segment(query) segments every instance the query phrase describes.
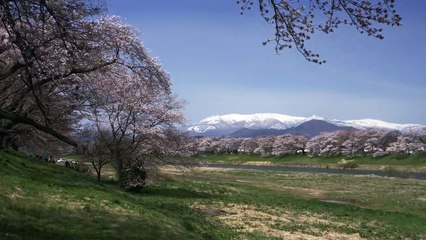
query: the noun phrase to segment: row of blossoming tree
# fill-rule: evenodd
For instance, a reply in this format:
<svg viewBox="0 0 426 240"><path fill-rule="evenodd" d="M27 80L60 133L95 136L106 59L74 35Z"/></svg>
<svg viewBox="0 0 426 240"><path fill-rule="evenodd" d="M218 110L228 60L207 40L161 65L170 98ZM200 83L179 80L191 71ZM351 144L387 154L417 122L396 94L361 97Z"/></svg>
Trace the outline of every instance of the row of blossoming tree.
<svg viewBox="0 0 426 240"><path fill-rule="evenodd" d="M327 133L323 133L310 139L303 136L291 135L271 136L252 138L196 138L195 143L198 153L231 153L254 154L265 156L278 156L298 154L306 154L312 157L319 156L337 156L339 155L353 157L353 156L368 155L375 157L383 156L387 154L426 154L426 133L409 133L403 134L397 131L381 130L361 130L359 131L340 131Z"/></svg>

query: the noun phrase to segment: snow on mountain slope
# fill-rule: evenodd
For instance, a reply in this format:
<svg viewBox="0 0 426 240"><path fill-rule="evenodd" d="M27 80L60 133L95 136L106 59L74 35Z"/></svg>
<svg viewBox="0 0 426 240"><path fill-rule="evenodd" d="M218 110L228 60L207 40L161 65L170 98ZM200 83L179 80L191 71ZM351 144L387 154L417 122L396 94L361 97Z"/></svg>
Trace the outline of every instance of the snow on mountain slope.
<svg viewBox="0 0 426 240"><path fill-rule="evenodd" d="M218 131L235 130L244 128L253 129L285 129L297 126L305 122L312 120L321 120L339 126L353 127L357 129L377 128L404 131L410 131L425 130L426 126L418 124L402 124L390 123L379 120L372 119L350 120L328 120L318 116L304 117L300 117L280 114L272 113L257 113L255 114L232 114L211 116L203 119L198 123L191 126L186 130L195 133L204 133L210 131Z"/></svg>
<svg viewBox="0 0 426 240"><path fill-rule="evenodd" d="M323 119L315 116L309 118L292 116L280 114L270 113L258 113L256 114L232 114L211 116L201 120L198 124L196 124L188 128L187 130L202 133L211 130L216 130L229 128L236 129L244 128L253 129L284 129L296 126L308 120L315 119Z"/></svg>
<svg viewBox="0 0 426 240"><path fill-rule="evenodd" d="M246 122L252 123L255 122L261 122L273 120L277 120L283 123L288 122L288 123L297 122L301 121L305 119L304 117L297 117L286 115L271 113L259 113L255 114L235 114L219 115L208 117L200 121L200 123L209 124L217 124L223 122L231 123Z"/></svg>
<svg viewBox="0 0 426 240"><path fill-rule="evenodd" d="M425 126L417 124L405 124L389 123L384 121L372 119L362 119L358 120L348 120L344 121L338 120L333 120L334 123L339 126L350 126L359 129L373 128L390 129L396 130L403 131L410 129L420 128L425 127Z"/></svg>

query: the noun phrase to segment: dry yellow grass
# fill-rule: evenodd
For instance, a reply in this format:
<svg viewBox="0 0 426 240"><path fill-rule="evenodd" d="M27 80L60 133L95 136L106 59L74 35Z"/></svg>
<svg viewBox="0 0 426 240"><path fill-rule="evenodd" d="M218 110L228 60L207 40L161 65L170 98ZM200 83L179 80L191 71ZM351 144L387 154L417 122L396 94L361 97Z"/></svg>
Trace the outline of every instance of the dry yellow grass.
<svg viewBox="0 0 426 240"><path fill-rule="evenodd" d="M260 166L269 166L273 164L269 161L247 161L248 162L244 162L242 165Z"/></svg>
<svg viewBox="0 0 426 240"><path fill-rule="evenodd" d="M218 219L225 224L243 233L260 232L273 237L292 240L301 239L311 240L328 239L355 240L362 239L358 233L352 234L348 234L330 231L324 232L314 226L319 224L338 227L344 224L325 219L321 216L307 213L295 213L276 208L274 209L261 210L257 209L253 206L241 204L224 204L219 202L212 205L205 205L198 203L193 204L191 207L202 212ZM304 232L284 230L279 227L287 224L313 225L310 229Z"/></svg>

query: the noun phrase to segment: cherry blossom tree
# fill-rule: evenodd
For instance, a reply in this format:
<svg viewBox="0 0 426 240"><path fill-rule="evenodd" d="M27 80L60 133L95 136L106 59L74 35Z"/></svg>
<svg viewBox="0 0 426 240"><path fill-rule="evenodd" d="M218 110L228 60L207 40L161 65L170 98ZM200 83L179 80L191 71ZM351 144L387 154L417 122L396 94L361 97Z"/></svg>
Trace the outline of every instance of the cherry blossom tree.
<svg viewBox="0 0 426 240"><path fill-rule="evenodd" d="M357 31L379 39L383 39L383 26L397 26L401 25L401 18L395 8L395 0L239 0L235 1L241 6L241 15L245 11L250 9L256 5L265 21L275 27L275 36L265 41L264 45L270 42L274 42L276 51L278 52L295 47L308 61L321 64L326 62L320 58L320 55L307 48L306 44L311 38L314 33L319 32L328 34L334 32L340 25L349 25L354 27Z"/></svg>
<svg viewBox="0 0 426 240"><path fill-rule="evenodd" d="M75 146L76 142L68 134L72 128L72 124L79 120L74 117L74 110L80 105L74 96L79 78L78 74L83 74L103 67L116 61L117 57L113 48L109 47L109 51L103 51L108 48L101 39L107 37L96 30L98 24L90 20L102 12L102 6L94 4L89 4L83 1L40 1L36 0L22 1L7 1L0 1L0 93L0 128L3 136L14 132L14 128L19 125L23 125L51 135L62 141Z"/></svg>
<svg viewBox="0 0 426 240"><path fill-rule="evenodd" d="M115 18L103 20L108 27L103 31L116 31L121 37L124 45L122 51L126 51L138 53L139 57L120 64L114 64L106 67L101 71L96 71L82 77L81 86L83 92L82 97L85 101L84 114L85 118L95 123L98 129L105 128L109 131L107 146L117 171L120 182L125 187L134 180L126 179L126 173L139 169L146 175L146 168L149 161L160 156L168 155L171 151L169 147L173 146L170 140L176 124L182 123L184 119L181 110L183 103L171 94L169 87L169 77L155 61L147 55L143 47L137 39L134 31L130 26L122 24Z"/></svg>
<svg viewBox="0 0 426 240"><path fill-rule="evenodd" d="M307 142L306 147L309 151L309 155L312 156L329 156L340 155L341 153L341 144L346 140L347 140L346 134L344 134L337 132L333 132L329 133L324 133L317 136L311 139Z"/></svg>
<svg viewBox="0 0 426 240"><path fill-rule="evenodd" d="M92 124L88 124L79 131L80 145L83 151L83 153L89 160L91 164L97 175L97 180L100 181L103 167L112 162L107 147L108 141L110 141L109 132L107 129L99 129L96 125Z"/></svg>
<svg viewBox="0 0 426 240"><path fill-rule="evenodd" d="M398 136L396 141L389 144L389 148L388 146L385 151L391 154L422 154L426 152L426 145L424 141L422 141L422 135L418 134L410 133L412 134L406 134Z"/></svg>
<svg viewBox="0 0 426 240"><path fill-rule="evenodd" d="M211 147L213 139L208 137L196 137L198 138L193 138L194 148L195 146L196 152L197 154L202 153L212 153L214 152Z"/></svg>
<svg viewBox="0 0 426 240"><path fill-rule="evenodd" d="M245 138L241 143L238 149L238 153L248 154L252 154L258 148L258 144L257 139L253 138Z"/></svg>
<svg viewBox="0 0 426 240"><path fill-rule="evenodd" d="M332 156L341 155L351 157L362 155L370 155L374 157L379 157L387 154L408 153L422 153L424 144L421 140L421 133L402 134L398 131L393 131L381 129L367 129L367 130L335 132L322 134L311 139L307 142L306 146L310 151L310 156Z"/></svg>
<svg viewBox="0 0 426 240"><path fill-rule="evenodd" d="M278 156L285 155L290 155L295 154L300 150L304 151L306 143L308 140L308 138L304 136L291 135L287 134L288 135L284 135L275 137L273 145L272 155Z"/></svg>
<svg viewBox="0 0 426 240"><path fill-rule="evenodd" d="M30 1L0 1L0 67L0 136L1 142L16 131L14 129L24 126L43 132L71 145L76 146L77 142L71 137L71 133L81 118L80 111L84 111L87 96L82 82L89 78L104 75L112 76L120 70L131 72L133 76L143 80L138 84L156 86L170 92L170 83L163 70L147 52L137 37L137 33L131 27L121 23L117 17L103 17L104 9L102 5L95 1L74 0L54 1L28 0Z"/></svg>
<svg viewBox="0 0 426 240"><path fill-rule="evenodd" d="M71 136L80 122L88 121L96 125L96 134L108 150L111 158L116 167L120 182L124 182L125 172L137 168L141 169L146 167L146 159L158 158L168 155L176 154L176 148L184 144L184 136L176 132L175 125L183 121L181 110L183 103L171 93L171 85L169 76L158 63L156 59L150 56L138 38L138 34L133 27L123 23L118 17L108 17L104 15L106 9L97 1L75 0L54 1L48 0L8 1L0 1L0 92L0 143L23 131L35 131L52 136L61 141L74 146L80 144ZM92 152L100 148L94 141ZM104 153L99 153L97 157L102 157Z"/></svg>
<svg viewBox="0 0 426 240"><path fill-rule="evenodd" d="M254 150L253 154L258 154L265 157L270 156L272 155L273 151L274 137L260 137L256 139L258 144L258 147Z"/></svg>
<svg viewBox="0 0 426 240"><path fill-rule="evenodd" d="M226 138L221 138L218 142L217 150L216 151L220 153L227 153L225 154L237 153L242 141L243 141L242 139Z"/></svg>
<svg viewBox="0 0 426 240"><path fill-rule="evenodd" d="M389 145L393 142L397 141L397 137L402 134L398 131L380 130L381 129L377 130L368 130L360 131L359 134L365 136L366 138L365 142L364 143L364 153L367 154L372 154L373 157L379 157L383 156L387 154L386 150Z"/></svg>

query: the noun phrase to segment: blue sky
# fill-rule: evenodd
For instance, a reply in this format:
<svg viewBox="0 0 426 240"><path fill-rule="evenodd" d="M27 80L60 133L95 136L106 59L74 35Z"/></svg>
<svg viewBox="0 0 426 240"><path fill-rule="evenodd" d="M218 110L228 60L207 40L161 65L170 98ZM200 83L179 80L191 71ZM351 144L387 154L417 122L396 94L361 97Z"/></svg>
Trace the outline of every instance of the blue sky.
<svg viewBox="0 0 426 240"><path fill-rule="evenodd" d="M272 45L263 46L262 42L273 35L273 27L265 22L255 9L240 16L239 6L232 0L201 1L197 0L108 0L109 14L121 16L126 22L134 26L141 32L140 37L153 56L158 57L165 70L170 73L173 85L173 91L188 102L184 111L188 119L188 123L194 123L205 117L212 115L232 113L252 113L269 112L300 116L316 115L332 119L348 120L352 119L371 118L398 123L415 123L426 124L426 34L426 1L415 0L397 1L397 9L403 18L401 27L384 29L385 40L377 40L360 34L354 29L343 26L335 33L328 35L317 33L307 45L327 60L327 64L321 66L307 62L296 50L285 50L277 56Z"/></svg>

